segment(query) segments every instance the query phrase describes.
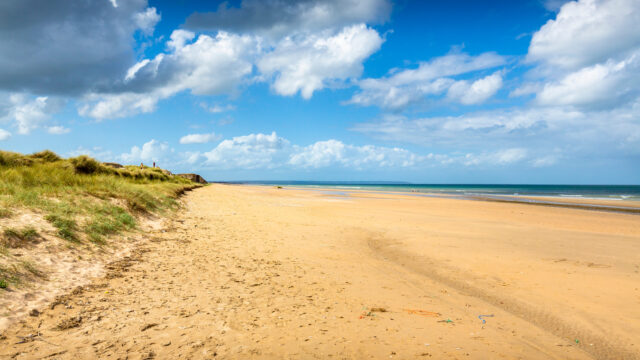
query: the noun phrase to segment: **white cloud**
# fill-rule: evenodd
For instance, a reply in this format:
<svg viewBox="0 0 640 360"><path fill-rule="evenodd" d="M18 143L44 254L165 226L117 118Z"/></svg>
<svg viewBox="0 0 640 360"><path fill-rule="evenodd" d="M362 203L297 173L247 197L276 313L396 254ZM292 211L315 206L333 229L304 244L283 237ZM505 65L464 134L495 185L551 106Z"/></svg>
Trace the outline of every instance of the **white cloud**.
<svg viewBox="0 0 640 360"><path fill-rule="evenodd" d="M63 104L62 100L45 97L31 97L24 94L16 94L9 95L5 105L6 109L6 114L0 117L0 121L5 122L12 122L17 128L17 132L24 135L28 134L35 129L45 124L51 117L51 115L57 112L62 108Z"/></svg>
<svg viewBox="0 0 640 360"><path fill-rule="evenodd" d="M623 61L617 62L610 60L602 64L585 67L570 73L556 81L550 81L536 94L536 101L542 105L573 105L589 107L603 106L607 107L616 106L632 99L640 94L640 48L639 51Z"/></svg>
<svg viewBox="0 0 640 360"><path fill-rule="evenodd" d="M153 139L143 144L141 148L137 146L133 146L130 152L121 154L120 159L124 162L129 164L133 163L149 161L158 162L167 160L172 152L167 143Z"/></svg>
<svg viewBox="0 0 640 360"><path fill-rule="evenodd" d="M127 92L118 94L91 94L86 96L84 100L85 104L78 109L78 113L83 116L88 116L100 120L111 118L130 116L140 113L148 113L154 111L157 103L163 97L159 94L154 93L144 94Z"/></svg>
<svg viewBox="0 0 640 360"><path fill-rule="evenodd" d="M380 147L370 145L360 146L350 145L334 139L322 141L306 146L293 145L287 140L274 133L268 134L252 134L222 141L219 145L209 152L203 154L206 165L227 169L269 169L285 167L304 168L322 168L336 166L358 170L367 168L404 167L414 166L422 158L405 149ZM198 158L192 155L192 159Z"/></svg>
<svg viewBox="0 0 640 360"><path fill-rule="evenodd" d="M155 7L151 7L144 10L133 15L135 23L140 30L147 35L153 34L155 26L160 20L161 18L157 12Z"/></svg>
<svg viewBox="0 0 640 360"><path fill-rule="evenodd" d="M298 152L291 155L289 163L296 166L307 167L325 167L330 165L333 163L343 161L345 157L345 146L341 141L333 140L329 140L325 141L319 141L302 149Z"/></svg>
<svg viewBox="0 0 640 360"><path fill-rule="evenodd" d="M3 141L9 139L11 137L11 133L3 129L0 129L0 141Z"/></svg>
<svg viewBox="0 0 640 360"><path fill-rule="evenodd" d="M85 96L85 105L78 110L81 115L101 119L127 116L154 111L158 101L172 96L182 91L188 90L197 95L212 95L232 93L246 76L252 73L252 58L257 50L257 42L253 38L220 32L216 36L200 35L195 42L189 42L195 38L195 34L182 30L177 30L172 33L168 46L171 52L157 55L153 60L145 59L129 69L126 76L126 86L119 93L96 93Z"/></svg>
<svg viewBox="0 0 640 360"><path fill-rule="evenodd" d="M564 4L555 19L549 21L537 32L533 35L527 57L531 61L540 61L553 66L570 69L575 69L601 62L620 56L626 57L629 50L640 46L640 3L636 0L580 0Z"/></svg>
<svg viewBox="0 0 640 360"><path fill-rule="evenodd" d="M263 80L273 81L272 87L279 95L293 95L299 92L307 99L316 91L359 76L363 71L362 62L381 47L383 40L375 30L361 24L346 27L341 30L329 29L314 33L306 33L288 37L268 45L265 39L259 36L234 34L220 31L215 35L202 34L198 36L193 32L181 29L174 30L166 44L167 51L151 59L144 59L129 67L120 81L104 87L105 91L97 91L83 95L83 103L79 107L79 114L100 120L128 116L155 111L158 102L184 91L189 91L195 95L234 95L241 85ZM154 8L148 8L135 16L148 22L148 26L138 21L140 30L152 29L157 14ZM215 106L208 109L214 113L230 108ZM254 65L261 71L260 76L254 75Z"/></svg>
<svg viewBox="0 0 640 360"><path fill-rule="evenodd" d="M31 130L35 129L42 123L49 119L50 115L46 112L47 104L47 97L38 97L31 101L26 100L22 95L12 95L11 100L14 105L14 108L11 115L15 120L17 125L19 134L29 134Z"/></svg>
<svg viewBox="0 0 640 360"><path fill-rule="evenodd" d="M397 148L378 147L370 145L360 146L349 145L337 140L319 141L311 145L301 148L296 148L294 152L290 155L289 164L296 166L308 168L315 168L326 167L334 165L358 169L369 167L379 168L388 167L409 167L415 165L421 158L405 149Z"/></svg>
<svg viewBox="0 0 640 360"><path fill-rule="evenodd" d="M456 81L449 89L447 95L451 99L456 100L465 105L477 104L484 102L495 94L502 86L502 76L500 72L497 72L493 74L477 80L471 83L465 80Z"/></svg>
<svg viewBox="0 0 640 360"><path fill-rule="evenodd" d="M340 33L333 35L326 32L298 38L288 37L279 42L273 51L266 54L256 64L262 73L268 76L275 76L275 80L272 86L276 93L288 96L295 95L299 90L303 98L308 99L312 96L313 92L327 87L330 81L345 80L360 76L363 70L362 62L379 49L383 41L377 32L363 24L345 27Z"/></svg>
<svg viewBox="0 0 640 360"><path fill-rule="evenodd" d="M537 105L552 106L561 105L585 108L603 108L612 109L623 104L635 101L640 95L640 23L640 3L636 0L581 0L564 4L554 20L550 20L533 35L527 56L528 61L536 65L527 78L533 82L525 82L511 94L515 96L535 93Z"/></svg>
<svg viewBox="0 0 640 360"><path fill-rule="evenodd" d="M221 137L220 136L214 133L209 133L205 134L192 134L186 135L180 138L179 142L181 143L179 144L196 144L212 142L217 140Z"/></svg>
<svg viewBox="0 0 640 360"><path fill-rule="evenodd" d="M136 73L142 68L146 66L150 61L149 59L145 59L135 64L127 70L127 73L125 77L125 82L126 82L134 78Z"/></svg>
<svg viewBox="0 0 640 360"><path fill-rule="evenodd" d="M356 171L390 169L414 169L439 165L480 166L506 166L521 162L529 157L529 150L516 147L488 151L446 154L429 153L425 155L420 155L404 148L367 145L362 146L347 144L335 139L321 141L305 146L296 145L274 133L268 134L253 134L236 137L223 141L208 153L181 153L186 162L195 166L202 165L224 170L273 169L304 169L311 170L325 168L342 168Z"/></svg>
<svg viewBox="0 0 640 360"><path fill-rule="evenodd" d="M66 134L70 132L70 129L66 128L62 126L50 126L52 127L48 127L47 131L51 134L58 135Z"/></svg>
<svg viewBox="0 0 640 360"><path fill-rule="evenodd" d="M472 56L462 53L456 53L435 58L428 62L423 62L415 69L394 70L390 76L374 79L370 78L359 81L360 92L356 93L347 103L365 106L378 106L390 109L402 109L413 103L421 101L427 96L438 96L454 85L454 97L470 104L484 101L495 93L502 86L502 78L500 73L496 73L469 86L467 81L462 80L457 82L451 77L497 67L505 64L507 59L494 53L484 53L477 56Z"/></svg>
<svg viewBox="0 0 640 360"><path fill-rule="evenodd" d="M477 154L505 149L526 147L529 158L547 158L537 162L533 161L533 165L551 164L551 158L567 160L573 157L606 158L621 158L640 155L640 124L637 120L640 116L640 99L632 104L623 106L610 110L594 110L584 111L569 107L547 107L517 108L475 112L457 116L429 117L410 119L403 116L386 116L380 120L359 124L352 129L382 140L415 144L426 147L436 147L448 153L464 150Z"/></svg>
<svg viewBox="0 0 640 360"><path fill-rule="evenodd" d="M489 164L494 165L506 165L521 161L527 156L527 150L520 148L512 148L508 149L504 149L493 152L476 154L471 153L464 156L462 163L468 166L475 165Z"/></svg>
<svg viewBox="0 0 640 360"><path fill-rule="evenodd" d="M174 30L170 36L170 40L167 43L167 47L173 51L177 51L183 48L190 42L195 38L196 34L190 31L179 29Z"/></svg>
<svg viewBox="0 0 640 360"><path fill-rule="evenodd" d="M239 168L246 169L271 168L282 162L282 158L285 157L290 145L288 140L277 136L275 132L269 135L265 134L253 134L235 137L231 139L224 140L210 151L203 154L206 159L205 164L225 168Z"/></svg>

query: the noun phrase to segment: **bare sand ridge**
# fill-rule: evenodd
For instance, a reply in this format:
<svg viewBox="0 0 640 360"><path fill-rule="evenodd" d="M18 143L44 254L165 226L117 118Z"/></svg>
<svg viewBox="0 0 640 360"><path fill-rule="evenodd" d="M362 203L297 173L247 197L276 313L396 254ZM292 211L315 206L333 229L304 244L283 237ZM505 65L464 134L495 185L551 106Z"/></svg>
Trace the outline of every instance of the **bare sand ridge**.
<svg viewBox="0 0 640 360"><path fill-rule="evenodd" d="M135 358L394 358L513 359L635 359L640 358L640 221L639 215L490 202L360 193L339 196L307 191L244 186L213 185L189 193L184 200L187 207L155 232L131 256L110 265L107 276L62 297L38 314L12 326L0 336L0 357L21 359Z"/></svg>

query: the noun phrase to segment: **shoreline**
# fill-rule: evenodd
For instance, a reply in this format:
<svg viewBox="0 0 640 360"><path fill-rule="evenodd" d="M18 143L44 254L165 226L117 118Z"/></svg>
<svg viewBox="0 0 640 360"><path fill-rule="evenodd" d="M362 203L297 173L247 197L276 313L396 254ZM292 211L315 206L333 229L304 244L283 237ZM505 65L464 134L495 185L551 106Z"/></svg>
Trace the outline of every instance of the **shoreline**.
<svg viewBox="0 0 640 360"><path fill-rule="evenodd" d="M473 194L435 193L426 192L392 191L342 188L302 187L280 185L283 189L309 191L316 191L326 193L334 193L337 195L353 193L356 194L373 194L439 198L510 203L571 208L584 210L614 212L634 214L640 214L640 201L619 199L591 198L593 197L570 198L561 196L539 195L507 195ZM234 184L240 186L260 186L273 187L278 185Z"/></svg>

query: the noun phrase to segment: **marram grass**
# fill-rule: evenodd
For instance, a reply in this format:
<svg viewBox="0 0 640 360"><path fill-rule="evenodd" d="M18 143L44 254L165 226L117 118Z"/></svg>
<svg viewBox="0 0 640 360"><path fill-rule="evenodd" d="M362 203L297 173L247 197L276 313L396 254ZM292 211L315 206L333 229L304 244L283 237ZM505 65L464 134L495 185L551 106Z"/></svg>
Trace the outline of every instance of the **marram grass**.
<svg viewBox="0 0 640 360"><path fill-rule="evenodd" d="M39 213L57 230L57 236L70 242L70 244L88 242L99 244L106 244L110 235L136 228L136 218L144 214L161 214L177 207L176 198L185 191L200 186L186 179L171 175L160 169L132 166L115 169L107 166L87 156L63 159L51 151L44 151L29 155L0 151L0 218L10 218L19 211L27 211ZM15 282L18 271L12 271L0 262L0 280L6 283ZM10 253L0 241L0 261ZM21 230L8 229L8 233L3 233L0 237L16 236Z"/></svg>

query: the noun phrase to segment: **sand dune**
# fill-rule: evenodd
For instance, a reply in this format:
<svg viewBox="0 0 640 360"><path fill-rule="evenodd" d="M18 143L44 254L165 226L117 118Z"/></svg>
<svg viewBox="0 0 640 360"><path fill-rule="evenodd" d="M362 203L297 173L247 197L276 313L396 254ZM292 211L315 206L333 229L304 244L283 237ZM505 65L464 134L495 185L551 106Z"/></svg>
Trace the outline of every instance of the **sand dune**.
<svg viewBox="0 0 640 360"><path fill-rule="evenodd" d="M159 229L148 234L148 239L130 256L111 265L107 276L77 290L4 332L0 338L0 357L5 358L251 358L426 358L479 359L496 358L543 359L635 359L640 357L640 225L638 215L501 203L361 193L333 196L316 192L247 186L212 185L185 195L185 209Z"/></svg>

